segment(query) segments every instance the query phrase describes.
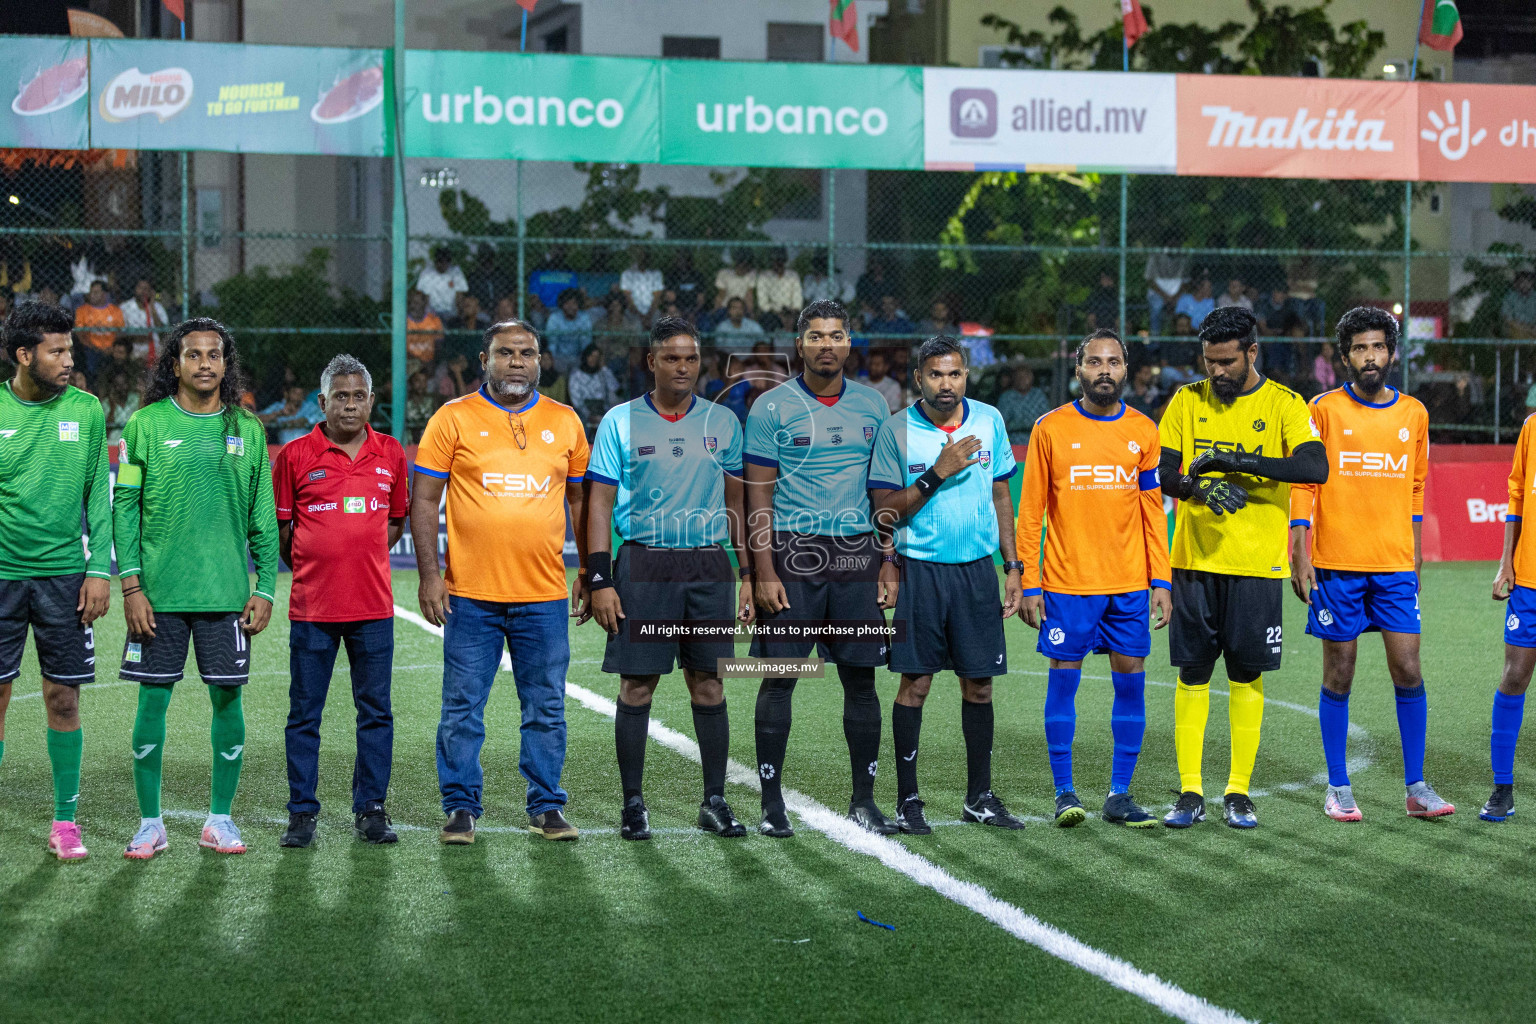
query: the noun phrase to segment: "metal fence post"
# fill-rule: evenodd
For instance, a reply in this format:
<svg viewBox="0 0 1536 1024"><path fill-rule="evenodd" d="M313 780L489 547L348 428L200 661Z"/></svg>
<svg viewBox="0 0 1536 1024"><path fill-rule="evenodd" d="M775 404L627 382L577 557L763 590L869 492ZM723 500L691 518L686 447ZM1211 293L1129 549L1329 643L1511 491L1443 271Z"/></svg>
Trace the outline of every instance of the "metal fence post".
<svg viewBox="0 0 1536 1024"><path fill-rule="evenodd" d="M1402 245L1404 265L1404 288L1402 334L1403 348L1406 352L1409 342L1409 326L1411 322L1411 231L1412 181L1405 181L1403 208L1404 214L1403 241ZM1402 391L1411 395L1409 360L1405 357L1402 362Z"/></svg>
<svg viewBox="0 0 1536 1024"><path fill-rule="evenodd" d="M522 162L519 158L515 163L515 176L517 239L518 315L519 319L526 319L527 300L526 293L528 285L526 266L526 224L523 211Z"/></svg>
<svg viewBox="0 0 1536 1024"><path fill-rule="evenodd" d="M404 0L394 0L393 81L395 185L393 199L391 246L392 252L391 319L391 384L390 411L391 433L403 444L408 443L405 417L407 396L406 373L407 339L407 267L408 247L405 188L403 115L405 48Z"/></svg>
<svg viewBox="0 0 1536 1024"><path fill-rule="evenodd" d="M191 229L189 209L189 184L188 153L182 150L179 154L180 187L181 251L181 313L183 321L190 317L191 265Z"/></svg>
<svg viewBox="0 0 1536 1024"><path fill-rule="evenodd" d="M1493 440L1495 444L1500 443L1501 411L1502 371L1502 346L1494 345L1495 357L1494 405L1493 418Z"/></svg>
<svg viewBox="0 0 1536 1024"><path fill-rule="evenodd" d="M829 282L836 288L836 279L834 274L836 237L835 232L835 170L828 168L826 173L827 214L828 228L828 243L826 273Z"/></svg>
<svg viewBox="0 0 1536 1024"><path fill-rule="evenodd" d="M1118 239L1119 257L1119 304L1118 317L1119 331L1123 340L1128 334L1126 311L1127 277L1127 252L1128 175L1123 173L1120 177L1120 218Z"/></svg>

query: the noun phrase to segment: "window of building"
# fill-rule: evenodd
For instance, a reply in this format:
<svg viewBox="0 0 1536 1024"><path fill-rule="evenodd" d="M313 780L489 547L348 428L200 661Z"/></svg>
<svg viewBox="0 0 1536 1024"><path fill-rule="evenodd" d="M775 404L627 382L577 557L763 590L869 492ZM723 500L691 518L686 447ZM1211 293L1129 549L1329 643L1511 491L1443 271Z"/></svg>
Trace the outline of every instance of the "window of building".
<svg viewBox="0 0 1536 1024"><path fill-rule="evenodd" d="M668 36L663 36L661 56L665 58L720 59L720 37Z"/></svg>
<svg viewBox="0 0 1536 1024"><path fill-rule="evenodd" d="M767 27L767 60L774 61L814 62L823 60L825 56L823 26L819 23L794 23L768 22Z"/></svg>

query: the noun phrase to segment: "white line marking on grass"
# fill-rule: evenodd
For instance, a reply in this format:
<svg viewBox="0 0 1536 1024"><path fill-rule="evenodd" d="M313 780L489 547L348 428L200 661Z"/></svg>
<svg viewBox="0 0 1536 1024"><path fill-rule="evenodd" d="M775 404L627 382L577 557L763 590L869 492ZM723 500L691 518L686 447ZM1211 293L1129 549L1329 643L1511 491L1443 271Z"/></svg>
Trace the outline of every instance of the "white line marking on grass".
<svg viewBox="0 0 1536 1024"><path fill-rule="evenodd" d="M783 790L787 809L794 811L803 822L849 850L870 856L914 881L975 912L1016 937L1147 1002L1171 1016L1195 1024L1248 1024L1247 1019L1183 990L1119 958L1098 949L996 897L979 885L961 880L897 842L866 831L810 797L788 788ZM651 739L696 763L700 758L697 742L662 723L653 714L648 731ZM568 680L565 693L589 709L612 719L616 713L615 702ZM760 791L757 772L735 761L727 761L727 780ZM396 604L396 615L440 637L442 630ZM509 666L509 657L503 652L502 668Z"/></svg>

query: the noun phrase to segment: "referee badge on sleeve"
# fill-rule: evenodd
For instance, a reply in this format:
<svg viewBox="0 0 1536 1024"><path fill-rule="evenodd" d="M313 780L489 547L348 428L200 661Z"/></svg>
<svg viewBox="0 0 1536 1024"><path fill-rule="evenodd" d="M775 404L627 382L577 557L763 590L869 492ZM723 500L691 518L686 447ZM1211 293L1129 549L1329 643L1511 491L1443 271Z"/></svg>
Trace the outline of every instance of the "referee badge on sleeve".
<svg viewBox="0 0 1536 1024"><path fill-rule="evenodd" d="M992 458L992 452L989 450L981 450L978 454L978 462L980 466L989 466Z"/></svg>
<svg viewBox="0 0 1536 1024"><path fill-rule="evenodd" d="M717 449L717 437L705 436L703 440L705 450L710 453L714 453Z"/></svg>
<svg viewBox="0 0 1536 1024"><path fill-rule="evenodd" d="M866 441L872 441L876 429L872 426L867 425L863 427L863 433Z"/></svg>

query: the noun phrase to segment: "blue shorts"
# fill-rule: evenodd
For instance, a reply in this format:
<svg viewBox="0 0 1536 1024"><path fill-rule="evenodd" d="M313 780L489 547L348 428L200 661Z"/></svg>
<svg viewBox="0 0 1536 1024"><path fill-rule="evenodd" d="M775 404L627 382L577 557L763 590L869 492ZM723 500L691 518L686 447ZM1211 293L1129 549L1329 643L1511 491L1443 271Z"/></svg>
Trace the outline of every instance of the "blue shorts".
<svg viewBox="0 0 1536 1024"><path fill-rule="evenodd" d="M1364 632L1381 631L1415 634L1421 633L1417 574L1411 571L1375 573L1320 569L1316 569L1316 584L1308 611L1307 633L1325 640L1343 642L1355 640Z"/></svg>
<svg viewBox="0 0 1536 1024"><path fill-rule="evenodd" d="M1509 645L1528 648L1536 648L1536 589L1516 585L1510 593L1506 615L1504 641Z"/></svg>
<svg viewBox="0 0 1536 1024"><path fill-rule="evenodd" d="M1145 658L1151 653L1149 591L1142 591L1110 595L1077 595L1044 592L1044 618L1039 633L1037 652L1053 659L1070 662L1081 661L1087 654L1113 652L1129 657Z"/></svg>

